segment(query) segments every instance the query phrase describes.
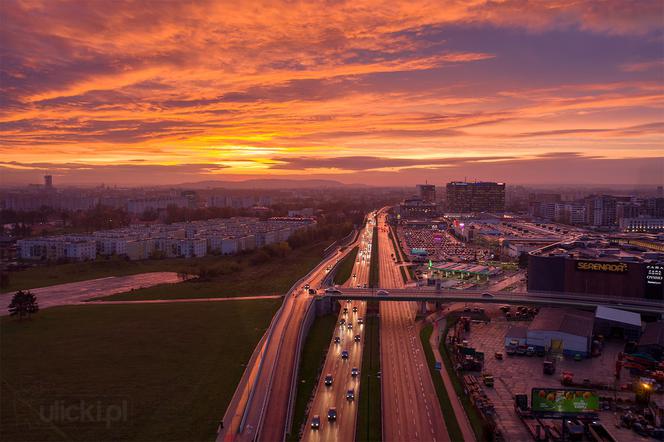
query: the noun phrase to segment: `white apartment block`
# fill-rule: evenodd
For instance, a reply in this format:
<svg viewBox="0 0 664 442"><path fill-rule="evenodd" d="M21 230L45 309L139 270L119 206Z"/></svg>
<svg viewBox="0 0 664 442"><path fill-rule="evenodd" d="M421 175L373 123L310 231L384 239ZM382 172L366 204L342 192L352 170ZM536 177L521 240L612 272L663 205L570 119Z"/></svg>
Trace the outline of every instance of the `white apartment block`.
<svg viewBox="0 0 664 442"><path fill-rule="evenodd" d="M226 255L254 249L279 242L286 241L294 232L315 224L312 219L290 218L276 218L261 222L257 218L239 217L227 219L219 219L169 224L135 225L128 227L105 231L99 231L87 236L59 236L28 239L18 242L20 258L28 260L46 260L53 261L63 258L78 260L95 259L96 255L107 256L125 256L131 260L147 259L157 251L168 257L200 257L212 252L222 253Z"/></svg>
<svg viewBox="0 0 664 442"><path fill-rule="evenodd" d="M44 237L19 240L17 244L21 259L30 260L56 261L63 259L82 261L95 259L97 254L96 247L96 243L93 238L82 236L65 236L61 237Z"/></svg>

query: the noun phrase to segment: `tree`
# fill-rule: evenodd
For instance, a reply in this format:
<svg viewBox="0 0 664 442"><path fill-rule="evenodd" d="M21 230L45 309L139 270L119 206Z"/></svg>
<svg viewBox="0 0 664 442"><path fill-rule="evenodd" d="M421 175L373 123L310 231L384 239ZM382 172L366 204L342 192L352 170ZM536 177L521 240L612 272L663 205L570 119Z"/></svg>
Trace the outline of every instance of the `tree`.
<svg viewBox="0 0 664 442"><path fill-rule="evenodd" d="M19 319L23 319L24 316L29 316L39 311L39 308L36 296L29 291L24 291L20 290L14 294L11 302L8 307L10 316L18 316Z"/></svg>

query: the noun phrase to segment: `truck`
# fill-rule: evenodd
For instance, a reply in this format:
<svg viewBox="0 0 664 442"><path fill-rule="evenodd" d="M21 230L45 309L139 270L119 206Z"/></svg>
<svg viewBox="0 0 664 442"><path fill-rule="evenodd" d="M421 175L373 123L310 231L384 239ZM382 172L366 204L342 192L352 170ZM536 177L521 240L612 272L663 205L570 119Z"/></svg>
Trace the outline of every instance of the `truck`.
<svg viewBox="0 0 664 442"><path fill-rule="evenodd" d="M547 360L543 361L543 374L549 375L553 375L555 372L555 361L553 360Z"/></svg>

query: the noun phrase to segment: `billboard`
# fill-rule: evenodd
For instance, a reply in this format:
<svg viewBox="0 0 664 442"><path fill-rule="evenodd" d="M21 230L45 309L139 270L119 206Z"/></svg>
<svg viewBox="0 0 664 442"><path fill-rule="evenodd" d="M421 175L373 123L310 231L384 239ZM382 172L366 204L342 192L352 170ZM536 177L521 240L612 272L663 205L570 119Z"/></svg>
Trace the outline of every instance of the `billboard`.
<svg viewBox="0 0 664 442"><path fill-rule="evenodd" d="M533 412L549 416L555 416L585 414L591 414L596 413L599 409L599 397L595 391L584 389L539 388L532 388L531 408Z"/></svg>

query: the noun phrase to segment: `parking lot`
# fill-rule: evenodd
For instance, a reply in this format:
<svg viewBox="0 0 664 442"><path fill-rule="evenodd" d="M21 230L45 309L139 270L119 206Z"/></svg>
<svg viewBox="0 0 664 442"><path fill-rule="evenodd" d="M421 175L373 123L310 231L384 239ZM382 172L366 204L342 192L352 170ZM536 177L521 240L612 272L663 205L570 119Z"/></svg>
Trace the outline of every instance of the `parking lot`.
<svg viewBox="0 0 664 442"><path fill-rule="evenodd" d="M574 380L580 382L586 379L595 382L613 384L616 357L624 347L624 341L606 341L601 356L578 361L568 358L557 359L555 375L545 375L542 370L544 357L539 356L509 356L505 354L504 337L510 325L528 325L528 321L508 322L497 306L483 306L491 319L490 323L472 322L471 331L465 335L470 346L485 354L484 371L493 374L495 379L494 388L485 388L485 392L494 404L500 428L507 440L532 440L514 409L514 394L530 394L532 388L537 387L561 388L561 373L568 371L574 373ZM623 441L644 440L630 430L615 428L615 418L613 412L603 411L600 415L600 420L617 439ZM620 383L630 382L630 377L628 371L623 370ZM629 392L618 392L615 396L634 399L634 394ZM494 357L496 352L503 352L503 359L499 360ZM600 396L614 396L614 392L600 392Z"/></svg>

